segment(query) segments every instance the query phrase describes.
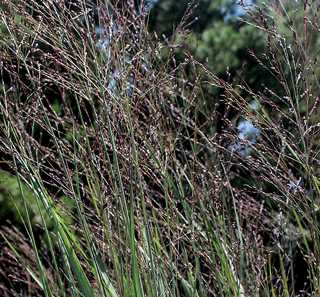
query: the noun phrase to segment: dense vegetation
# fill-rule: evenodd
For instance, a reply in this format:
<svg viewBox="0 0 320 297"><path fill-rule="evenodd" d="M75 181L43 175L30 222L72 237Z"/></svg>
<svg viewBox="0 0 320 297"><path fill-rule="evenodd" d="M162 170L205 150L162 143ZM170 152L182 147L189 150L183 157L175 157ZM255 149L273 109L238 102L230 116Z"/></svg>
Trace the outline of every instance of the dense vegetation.
<svg viewBox="0 0 320 297"><path fill-rule="evenodd" d="M319 15L317 3L304 1L260 1L202 0L192 3L184 0L132 1L31 1L15 0L0 3L0 269L0 296L7 296L235 296L320 296L320 244L319 213L320 207L319 60Z"/></svg>

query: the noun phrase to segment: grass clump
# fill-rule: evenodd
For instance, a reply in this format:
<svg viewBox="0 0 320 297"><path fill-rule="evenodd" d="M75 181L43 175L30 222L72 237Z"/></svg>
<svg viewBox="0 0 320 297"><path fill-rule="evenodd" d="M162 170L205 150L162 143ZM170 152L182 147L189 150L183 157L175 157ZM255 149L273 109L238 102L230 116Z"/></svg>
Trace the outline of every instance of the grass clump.
<svg viewBox="0 0 320 297"><path fill-rule="evenodd" d="M6 161L35 197L42 223L43 239L36 238L29 214L26 219L24 240L34 252L33 260L24 266L37 284L37 294L48 296L292 296L316 294L319 290L318 199L320 192L318 162L319 148L317 94L316 62L308 59L314 57L305 32L299 29L299 20L292 21L283 6L253 10L251 17L253 24L266 32L268 48L262 57L252 54L260 67L269 70L274 80L274 89L252 90L246 82L236 86L219 78L187 53L177 62L175 53L181 53L179 41L186 34L180 25L170 40L161 41L146 30L146 6L119 2L111 4L76 1L71 5L53 1L12 1L1 12L2 43L0 122L0 147ZM227 106L221 120L215 107L207 108L207 91L215 87ZM294 36L287 41L277 29L274 14L278 21L289 22ZM26 259L16 248L17 237L6 236L6 243L18 258ZM311 14L311 6L304 5L305 19ZM217 129L217 121L222 122L222 129ZM45 241L45 252L39 243ZM25 199L26 210L30 202Z"/></svg>

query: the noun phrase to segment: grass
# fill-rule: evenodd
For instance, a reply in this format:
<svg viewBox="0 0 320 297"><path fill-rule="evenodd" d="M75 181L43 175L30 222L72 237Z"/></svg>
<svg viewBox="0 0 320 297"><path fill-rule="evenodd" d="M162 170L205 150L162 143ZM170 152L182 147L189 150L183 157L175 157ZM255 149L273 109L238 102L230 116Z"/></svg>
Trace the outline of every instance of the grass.
<svg viewBox="0 0 320 297"><path fill-rule="evenodd" d="M35 197L42 224L36 228L28 214L24 221L24 229L8 232L12 226L2 227L2 245L11 248L1 255L5 261L11 254L21 266L19 287L21 296L264 296L316 296L319 291L319 237L318 218L320 189L319 172L319 113L315 96L318 92L317 63L314 53L312 4L299 7L304 13L304 19L292 19L283 6L270 6L252 11L251 22L266 33L267 48L264 56L253 55L259 65L268 69L274 78L274 89L266 87L260 92L252 89L244 82L238 86L222 80L186 52L184 61L176 61L175 56L185 33L180 25L172 38L164 43L147 31L146 24L147 12L129 6L119 7L100 5L98 9L81 0L68 9L56 2L12 1L1 12L1 59L2 95L0 103L0 148L7 163L18 178L22 196L26 185ZM213 86L219 89L228 107L261 131L255 143L246 136L239 137L238 118L218 118L216 111L205 107L206 94ZM288 24L294 33L285 40L275 23ZM19 288L8 281L2 290L10 297ZM230 147L251 147L247 156ZM215 127L218 120L224 120L224 129L218 133ZM301 20L308 20L307 31L301 29ZM257 100L259 108L250 107L251 100ZM29 199L24 199L25 211L29 206ZM32 251L30 258L26 257L26 250ZM6 267L0 266L1 274L5 273ZM96 25L106 30L95 30Z"/></svg>

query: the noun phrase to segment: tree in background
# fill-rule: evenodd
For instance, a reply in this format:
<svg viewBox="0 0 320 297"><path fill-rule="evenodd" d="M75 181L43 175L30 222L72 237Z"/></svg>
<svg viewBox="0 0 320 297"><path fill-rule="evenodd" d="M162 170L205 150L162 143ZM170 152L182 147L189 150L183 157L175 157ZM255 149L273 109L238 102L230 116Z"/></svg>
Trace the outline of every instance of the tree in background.
<svg viewBox="0 0 320 297"><path fill-rule="evenodd" d="M260 52L262 51L264 45L261 32L259 32L249 25L239 20L253 4L251 1L246 3L242 6L234 1L226 0L213 1L209 0L201 0L192 6L189 1L184 0L179 2L170 0L160 0L155 3L151 12L150 21L150 28L156 31L159 35L170 36L179 23L184 17L187 11L191 11L191 15L188 16L190 22L188 27L190 34L185 42L185 47L191 51L196 57L207 64L216 73L223 74L227 71L233 73L240 71L243 66L246 65L246 72L252 83L259 81L261 75L257 75L256 66L252 59L248 53L248 48Z"/></svg>

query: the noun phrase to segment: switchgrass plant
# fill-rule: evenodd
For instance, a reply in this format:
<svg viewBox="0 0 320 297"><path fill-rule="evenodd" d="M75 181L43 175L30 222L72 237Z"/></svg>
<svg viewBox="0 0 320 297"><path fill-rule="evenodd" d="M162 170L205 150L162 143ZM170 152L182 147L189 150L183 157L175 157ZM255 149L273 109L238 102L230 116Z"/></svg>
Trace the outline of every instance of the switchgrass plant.
<svg viewBox="0 0 320 297"><path fill-rule="evenodd" d="M266 264L268 289L264 288L266 296L316 296L319 292L318 276L319 248L318 241L319 161L319 81L317 75L319 67L316 55L316 45L319 40L316 17L318 13L313 3L280 2L270 3L251 12L251 24L266 32L267 47L264 54L258 55L252 50L252 56L262 68L268 70L273 78L273 84L262 86L261 90L252 90L249 84L245 82L235 85L215 77L216 83L223 91L225 100L228 104L229 114L234 110L240 111L236 117L226 117L220 143L229 143L229 152L223 154L222 164L226 164L224 172L230 180L230 191L238 204L235 208L239 215L240 225L256 234L256 239L261 236L268 255ZM253 239L249 236L247 246L251 245ZM264 229L269 229L268 234L260 232ZM255 220L247 218L255 214Z"/></svg>
<svg viewBox="0 0 320 297"><path fill-rule="evenodd" d="M2 91L0 105L1 151L22 184L26 184L36 197L43 235L39 238L30 219L24 220L26 242L32 251L33 261L25 261L25 253L19 252L18 238L3 230L2 236L17 260L22 262L36 286L27 288L22 294L52 296L296 296L316 296L319 289L318 207L319 187L318 157L319 149L317 95L318 80L312 72L317 70L309 40L316 25L311 19L311 7L307 4L302 8L308 33L300 29L299 19L292 23L284 5L255 10L252 14L252 23L266 32L268 46L264 57L253 54L260 66L271 70L275 83L272 90L268 85L261 90L251 90L249 84L236 85L223 81L187 53L184 60L177 61L175 53L180 50L178 41L186 34L181 24L169 40L161 41L146 29L147 3L84 1L31 1L4 2L1 12L1 67ZM208 90L213 87L221 89L222 97L229 107L223 119L219 119L215 109L207 108ZM275 25L275 21L291 24L292 39L285 39ZM218 119L225 122L223 132L215 130ZM237 118L230 118L232 108L239 111Z"/></svg>

